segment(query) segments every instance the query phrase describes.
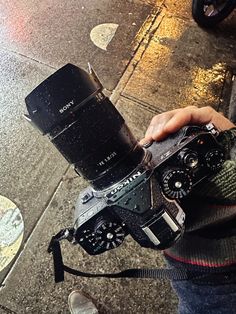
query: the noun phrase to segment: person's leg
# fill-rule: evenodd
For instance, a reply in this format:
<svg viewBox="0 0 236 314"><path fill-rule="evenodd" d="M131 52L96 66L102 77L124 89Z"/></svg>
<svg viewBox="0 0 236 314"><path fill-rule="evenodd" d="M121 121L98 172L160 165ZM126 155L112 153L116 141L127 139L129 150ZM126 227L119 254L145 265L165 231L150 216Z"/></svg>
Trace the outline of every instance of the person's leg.
<svg viewBox="0 0 236 314"><path fill-rule="evenodd" d="M84 292L78 291L72 291L68 298L68 302L70 311L71 314L98 314L98 310L92 300L83 293Z"/></svg>
<svg viewBox="0 0 236 314"><path fill-rule="evenodd" d="M236 313L236 276L235 272L225 270L227 271L219 277L212 276L200 277L194 280L172 281L171 284L179 299L178 314L232 314ZM166 257L166 261L168 268L181 269L196 271L200 270L193 265L189 265L178 262Z"/></svg>
<svg viewBox="0 0 236 314"><path fill-rule="evenodd" d="M178 296L179 300L179 314L230 314L236 313L236 284L232 284L218 285L215 286L211 285L207 285L207 286L195 284L189 281L178 281L172 282L172 286L176 292Z"/></svg>

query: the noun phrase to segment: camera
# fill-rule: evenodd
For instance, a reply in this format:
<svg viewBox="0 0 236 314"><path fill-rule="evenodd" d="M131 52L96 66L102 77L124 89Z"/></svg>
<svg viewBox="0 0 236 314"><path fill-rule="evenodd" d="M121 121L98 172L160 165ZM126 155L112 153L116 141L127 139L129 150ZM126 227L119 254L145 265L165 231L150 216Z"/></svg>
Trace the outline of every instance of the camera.
<svg viewBox="0 0 236 314"><path fill-rule="evenodd" d="M158 249L168 248L180 238L184 231L185 214L181 207L181 200L187 196L202 180L219 171L226 158L224 149L217 140L219 132L212 124L201 126L187 126L160 142L151 142L141 146L133 135L120 114L115 107L102 91L103 87L92 68L87 72L71 64L67 64L44 81L26 97L26 104L28 112L26 118L44 134L48 136L50 140L67 160L74 165L75 171L89 182L89 186L80 193L76 204L73 228L68 229L68 234L72 243L79 244L89 255L97 255L121 245L128 233L143 247Z"/></svg>

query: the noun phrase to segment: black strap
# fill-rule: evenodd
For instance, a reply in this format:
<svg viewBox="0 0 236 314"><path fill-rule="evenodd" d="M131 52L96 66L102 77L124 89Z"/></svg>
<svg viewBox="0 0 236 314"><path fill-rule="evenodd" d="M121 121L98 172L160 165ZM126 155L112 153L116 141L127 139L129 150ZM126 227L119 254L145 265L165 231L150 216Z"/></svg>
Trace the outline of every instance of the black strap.
<svg viewBox="0 0 236 314"><path fill-rule="evenodd" d="M58 241L54 243L53 248L52 255L53 253L54 271L54 275L56 284L57 283L63 281L64 281L64 277L65 265L63 264L63 260L61 252L60 244Z"/></svg>
<svg viewBox="0 0 236 314"><path fill-rule="evenodd" d="M60 245L59 241L55 241L52 246L52 250L54 265L54 274L56 283L64 281L64 272L67 272L73 275L92 278L102 277L111 278L151 278L158 279L181 280L186 280L201 275L199 272L195 272L185 271L182 269L175 270L177 269L129 269L116 273L102 273L98 274L79 271L64 265L62 257Z"/></svg>
<svg viewBox="0 0 236 314"><path fill-rule="evenodd" d="M184 280L203 279L211 274L223 273L225 270L213 270L209 269L207 272L200 269L198 270L190 270L181 268L177 269L176 268L164 269L127 269L123 271L116 273L102 273L98 274L79 271L64 265L61 252L60 241L59 237L57 238L58 234L57 236L53 237L50 243L48 251L53 254L54 268L54 275L56 283L64 281L64 271L74 275L82 277L95 278L101 277L110 278L146 278L161 279L176 280L180 281Z"/></svg>

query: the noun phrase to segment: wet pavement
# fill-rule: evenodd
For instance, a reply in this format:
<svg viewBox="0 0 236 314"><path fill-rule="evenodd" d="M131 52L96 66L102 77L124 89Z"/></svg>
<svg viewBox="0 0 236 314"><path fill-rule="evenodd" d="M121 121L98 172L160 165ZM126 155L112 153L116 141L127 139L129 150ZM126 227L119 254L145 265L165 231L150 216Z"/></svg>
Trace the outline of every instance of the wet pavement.
<svg viewBox="0 0 236 314"><path fill-rule="evenodd" d="M225 77L228 67L236 65L235 61L236 57L235 47L232 43L232 37L222 38L220 35L217 39L215 34L205 33L191 21L166 15L161 17L161 22L157 30L153 33L151 41L144 53L141 60L136 67L131 78L121 94L132 100L141 102L159 112L189 105L195 105L199 107L209 105L218 110ZM206 51L211 52L205 55Z"/></svg>
<svg viewBox="0 0 236 314"><path fill-rule="evenodd" d="M28 238L50 199L60 181L62 176L69 166L52 145L43 138L23 117L25 110L24 97L39 83L47 76L52 73L52 69L48 67L14 53L9 52L0 48L0 66L1 70L0 83L0 123L1 127L0 132L0 161L1 167L0 178L0 194L14 201L22 212L25 222L24 241ZM6 270L0 273L0 280L2 280Z"/></svg>
<svg viewBox="0 0 236 314"><path fill-rule="evenodd" d="M231 93L229 109L229 117L235 124L236 122L236 105L235 107L236 99L236 71L234 74L233 72L232 80Z"/></svg>
<svg viewBox="0 0 236 314"><path fill-rule="evenodd" d="M82 289L95 298L101 313L176 313L177 300L168 283L154 280L139 280L79 279L67 274L65 283L54 284L51 256L46 253L48 243L52 235L72 222L74 204L80 190L86 186L86 182L77 176L54 147L25 121L22 116L25 112L24 97L38 84L62 65L69 62L85 68L89 60L107 89L111 92L113 100L137 138L141 139L150 120L155 113L192 104L199 106L209 105L228 113L227 103L221 98L229 68L236 68L236 14L232 16L213 32L206 32L198 27L191 19L191 0L181 1L180 5L175 1L168 0L164 1L72 1L68 2L46 1L0 1L0 167L0 194L12 200L21 211L24 221L24 236L20 256L0 273L1 288L0 295L0 313L68 313L67 298L70 292L75 289ZM66 264L87 271L117 271L132 267L159 267L165 265L161 253L139 248L129 237L121 247L97 257L90 257L78 247L73 247L68 243L62 244Z"/></svg>
<svg viewBox="0 0 236 314"><path fill-rule="evenodd" d="M91 61L108 89L114 87L132 54L135 44L132 40L149 13L153 9L150 5L138 2L133 4L128 1L122 5L117 1L112 4L108 1L88 2L76 1L61 5L47 1L43 3L36 1L29 5L26 1L0 2L0 67L1 71L0 82L0 119L1 131L0 142L1 148L0 152L1 168L0 193L16 202L23 212L25 224L24 238L27 239L42 213L66 170L68 165L56 149L30 126L23 116L26 111L24 100L27 94L43 80L55 71L54 67L60 66L67 62L72 62L83 67L87 67L87 62ZM99 48L90 40L89 35L94 26L106 22L115 23L119 26L117 29L115 39L106 51ZM5 272L0 274L0 279L4 277ZM119 46L121 41L123 44L123 48ZM98 38L104 34L99 33Z"/></svg>
<svg viewBox="0 0 236 314"><path fill-rule="evenodd" d="M92 64L99 76L101 77L105 87L110 90L114 88L122 74L133 52L134 43L131 44L137 32L150 12L154 8L150 5L137 1L122 1L118 0L112 1L105 0L73 1L66 2L33 0L30 3L26 0L16 0L14 1L0 1L0 43L1 47L17 53L54 68L58 68L69 62L85 68L88 62ZM107 50L103 50L94 45L90 38L90 32L96 26L105 23L110 23L118 25L115 36L108 46ZM103 32L97 36L104 36Z"/></svg>

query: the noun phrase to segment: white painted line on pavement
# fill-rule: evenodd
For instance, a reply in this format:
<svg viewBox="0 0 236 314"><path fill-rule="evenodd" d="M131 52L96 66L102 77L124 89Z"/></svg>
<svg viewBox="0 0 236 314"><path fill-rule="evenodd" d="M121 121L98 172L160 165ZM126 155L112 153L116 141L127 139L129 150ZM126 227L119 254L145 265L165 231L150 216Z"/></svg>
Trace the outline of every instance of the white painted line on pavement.
<svg viewBox="0 0 236 314"><path fill-rule="evenodd" d="M90 33L90 37L92 41L94 44L95 45L101 49L106 51L107 49L108 44L110 43L114 36L116 32L119 25L118 24L108 23L103 23L105 24L100 24L96 26L92 29Z"/></svg>

